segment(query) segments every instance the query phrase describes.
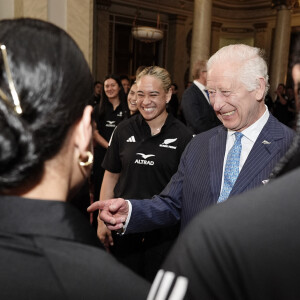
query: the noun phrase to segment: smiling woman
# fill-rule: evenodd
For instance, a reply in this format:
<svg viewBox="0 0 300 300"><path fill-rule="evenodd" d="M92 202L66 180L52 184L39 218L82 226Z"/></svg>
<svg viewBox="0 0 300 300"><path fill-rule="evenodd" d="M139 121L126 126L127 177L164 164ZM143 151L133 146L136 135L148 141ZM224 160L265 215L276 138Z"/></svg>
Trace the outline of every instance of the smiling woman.
<svg viewBox="0 0 300 300"><path fill-rule="evenodd" d="M167 105L171 98L172 94L171 85L171 81L169 76L165 69L160 68L156 67L149 67L144 70L138 75L137 80L137 102L138 108L143 117L148 124L151 130L152 135L157 134L161 129L164 124L168 114L167 111Z"/></svg>
<svg viewBox="0 0 300 300"><path fill-rule="evenodd" d="M121 121L128 116L128 110L125 93L120 80L118 76L112 74L105 77L102 93L102 97L99 105L96 105L94 109L94 131L93 135L94 143L94 159L92 179L94 190L94 199L98 201L104 170L101 166L112 132ZM93 225L97 228L97 213L93 219Z"/></svg>
<svg viewBox="0 0 300 300"><path fill-rule="evenodd" d="M163 68L153 66L143 70L137 77L137 106L140 113L121 123L115 130L102 165L106 169L101 189L100 200L118 197L142 199L151 197L163 189L177 169L181 155L185 147L192 137L192 133L179 121L171 114L166 113L166 105L171 96L171 82L169 73ZM98 231L99 238L112 253L122 262L151 281L177 235L178 227L171 227L154 231L149 233L143 233L126 236L112 235L103 222L99 220Z"/></svg>
<svg viewBox="0 0 300 300"><path fill-rule="evenodd" d="M128 94L127 99L128 106L130 113L131 116L138 112L137 103L137 97L136 90L137 92L137 87L136 83L133 83L130 89Z"/></svg>

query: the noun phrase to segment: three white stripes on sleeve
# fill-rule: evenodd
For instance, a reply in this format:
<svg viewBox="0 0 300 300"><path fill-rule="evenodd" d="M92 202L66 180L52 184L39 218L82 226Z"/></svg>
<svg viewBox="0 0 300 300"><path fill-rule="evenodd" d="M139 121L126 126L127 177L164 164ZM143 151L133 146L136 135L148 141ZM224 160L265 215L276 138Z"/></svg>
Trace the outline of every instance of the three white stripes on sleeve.
<svg viewBox="0 0 300 300"><path fill-rule="evenodd" d="M187 289L188 284L188 280L186 277L180 276L176 278L174 272L159 270L156 276L148 295L147 300L180 300L184 299Z"/></svg>

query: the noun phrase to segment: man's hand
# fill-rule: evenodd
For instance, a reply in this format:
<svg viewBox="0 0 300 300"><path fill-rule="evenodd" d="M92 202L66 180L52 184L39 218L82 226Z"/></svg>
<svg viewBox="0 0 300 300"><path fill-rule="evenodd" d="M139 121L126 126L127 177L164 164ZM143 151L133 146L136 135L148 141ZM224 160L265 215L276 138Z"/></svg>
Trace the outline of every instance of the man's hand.
<svg viewBox="0 0 300 300"><path fill-rule="evenodd" d="M100 210L99 215L100 218L105 224L109 230L117 230L122 228L127 218L129 209L127 201L121 198L117 198L115 199L103 200L94 202L94 203L87 208L87 211L90 212L97 210Z"/></svg>
<svg viewBox="0 0 300 300"><path fill-rule="evenodd" d="M97 231L97 235L100 240L104 246L108 253L109 251L110 253L109 248L111 246L113 246L113 240L111 232L106 226L102 220L100 219L99 214L97 218L98 224Z"/></svg>

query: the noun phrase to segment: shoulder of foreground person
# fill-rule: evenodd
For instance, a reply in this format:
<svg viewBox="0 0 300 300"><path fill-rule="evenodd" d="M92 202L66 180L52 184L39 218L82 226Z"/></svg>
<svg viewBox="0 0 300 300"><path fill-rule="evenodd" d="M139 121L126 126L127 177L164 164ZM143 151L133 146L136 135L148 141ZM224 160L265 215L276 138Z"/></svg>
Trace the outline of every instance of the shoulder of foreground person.
<svg viewBox="0 0 300 300"><path fill-rule="evenodd" d="M34 242L38 244L42 255L35 255L28 250L27 253L17 253L18 257L18 275L16 274L11 282L6 281L12 276L6 276L12 271L6 270L4 261L1 262L2 269L0 277L0 282L1 286L0 295L1 299L16 299L21 295L25 295L30 299L146 299L148 293L150 288L150 284L119 263L110 255L103 250L95 247L73 241L59 240L47 237L37 237ZM10 270L17 264L15 261L10 263ZM20 276L22 268L26 272L27 276ZM3 255L3 247L0 251ZM21 256L25 259L20 260Z"/></svg>
<svg viewBox="0 0 300 300"><path fill-rule="evenodd" d="M300 208L299 191L300 167L294 171L261 187L241 195L232 198L199 214L182 233L163 266L163 272L172 272L174 279L182 276L188 279L188 290L185 299L298 299L300 295L300 287L297 279L300 275L300 240L294 238L300 226L299 212Z"/></svg>

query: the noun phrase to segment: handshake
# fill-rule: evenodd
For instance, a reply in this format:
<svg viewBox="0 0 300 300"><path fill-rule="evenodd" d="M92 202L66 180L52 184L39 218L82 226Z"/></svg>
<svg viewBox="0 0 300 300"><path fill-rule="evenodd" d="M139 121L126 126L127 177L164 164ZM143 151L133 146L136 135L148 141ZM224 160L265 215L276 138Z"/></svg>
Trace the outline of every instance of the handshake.
<svg viewBox="0 0 300 300"><path fill-rule="evenodd" d="M87 208L87 212L92 212L96 210L99 210L99 218L104 222L108 229L113 231L122 229L125 223L128 216L129 210L129 205L127 201L122 198L114 198L116 199L112 199L97 201L95 202Z"/></svg>

